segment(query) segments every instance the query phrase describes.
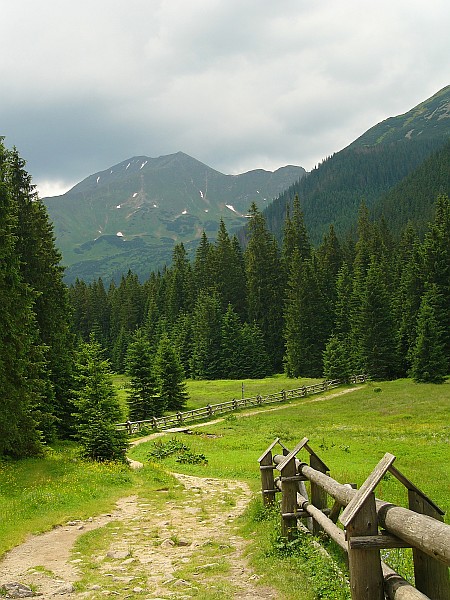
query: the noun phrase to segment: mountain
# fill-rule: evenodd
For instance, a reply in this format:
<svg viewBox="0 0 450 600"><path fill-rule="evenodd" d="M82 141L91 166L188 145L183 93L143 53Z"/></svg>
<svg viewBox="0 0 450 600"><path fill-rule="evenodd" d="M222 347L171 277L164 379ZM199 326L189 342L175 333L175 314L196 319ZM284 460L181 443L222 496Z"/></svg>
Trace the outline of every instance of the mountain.
<svg viewBox="0 0 450 600"><path fill-rule="evenodd" d="M253 200L262 210L285 189L305 175L305 169L297 166L286 166L272 172L259 169L236 175L224 175L182 152L154 158L143 156L131 158L105 170L89 176L62 196L43 199L54 227L57 244L62 253L68 282L74 281L76 277L89 281L101 276L107 281L112 278L117 279L130 269L145 279L150 272L170 263L174 243L183 242L187 248L194 246L204 230L210 238L215 237L220 219L224 220L229 232L245 224L247 211Z"/></svg>
<svg viewBox="0 0 450 600"><path fill-rule="evenodd" d="M404 114L390 118L374 126L343 150L326 159L315 169L280 195L264 212L270 228L280 240L287 207L291 202L297 193L304 213L305 222L313 242L318 244L332 223L340 234L347 232L355 225L359 206L363 199L373 214L381 211L383 202L395 209L394 205L383 199L384 195L419 168L426 159L443 147L450 137L450 85ZM417 222L428 220L430 207L436 197L432 197L425 207L415 202L415 218ZM430 196L434 193L433 186L429 185ZM402 220L408 219L407 208ZM239 238L246 237L243 231Z"/></svg>

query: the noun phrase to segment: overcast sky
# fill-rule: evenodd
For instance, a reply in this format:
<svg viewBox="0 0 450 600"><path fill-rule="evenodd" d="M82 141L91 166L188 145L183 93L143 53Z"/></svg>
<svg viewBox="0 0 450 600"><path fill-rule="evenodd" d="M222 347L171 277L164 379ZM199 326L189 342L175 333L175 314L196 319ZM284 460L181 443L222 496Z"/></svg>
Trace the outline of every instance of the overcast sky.
<svg viewBox="0 0 450 600"><path fill-rule="evenodd" d="M0 131L8 148L16 145L43 197L60 193L86 177L135 155L160 156L181 150L225 174L238 173L257 168L272 170L289 163L311 170L320 160L342 149L380 120L407 111L450 83L450 2L446 0L380 0L373 2L362 0L119 0L28 0L4 2L1 9L0 64Z"/></svg>

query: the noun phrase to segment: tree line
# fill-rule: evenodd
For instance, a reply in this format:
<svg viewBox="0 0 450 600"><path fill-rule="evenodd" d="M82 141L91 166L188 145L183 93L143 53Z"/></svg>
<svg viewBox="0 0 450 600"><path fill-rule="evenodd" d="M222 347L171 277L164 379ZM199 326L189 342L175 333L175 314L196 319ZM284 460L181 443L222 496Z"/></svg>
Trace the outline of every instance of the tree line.
<svg viewBox="0 0 450 600"><path fill-rule="evenodd" d="M78 280L68 288L63 281L64 271L47 213L16 149L7 150L0 139L0 291L3 309L0 313L0 456L22 457L38 454L45 443L57 437L78 439L87 457L99 459L125 457L126 441L113 427L121 415L110 377L110 370L130 374L129 409L131 418L140 419L183 408L186 402L185 378L204 379L261 377L284 370L292 377L345 377L359 371L381 379L411 376L417 381L441 382L449 372L450 340L450 206L448 196L437 197L433 219L421 238L410 224L401 232L391 232L384 219L372 220L364 203L360 207L356 234L338 237L332 225L317 248L311 243L298 196L288 209L280 244L269 230L264 216L254 203L250 208L245 249L221 221L216 241L210 241L204 232L192 261L181 243L174 246L172 263L162 271L154 272L143 283L131 272L106 287L101 279L88 283Z"/></svg>
<svg viewBox="0 0 450 600"><path fill-rule="evenodd" d="M118 286L112 282L106 290L101 278L89 284L78 280L69 289L76 333L84 340L93 332L106 350L115 370L121 373L127 369L127 350L140 335L148 342L147 352L155 357L161 340L169 339L186 377L196 379L260 377L283 370L292 377L343 377L362 371L375 378L384 379L411 376L418 381L441 381L449 371L450 341L447 325L450 321L450 212L448 196L442 195L435 202L434 217L421 239L411 223L401 232L392 232L384 219L372 220L365 204L361 203L356 234L338 237L332 224L318 248L311 244L298 195L287 212L281 245L268 228L264 216L253 203L249 212L246 247L243 251L235 235L231 237L221 221L217 240L211 241L203 234L194 258L191 262L182 243L175 246L171 265L162 271L153 272L143 284L132 271L123 276Z"/></svg>

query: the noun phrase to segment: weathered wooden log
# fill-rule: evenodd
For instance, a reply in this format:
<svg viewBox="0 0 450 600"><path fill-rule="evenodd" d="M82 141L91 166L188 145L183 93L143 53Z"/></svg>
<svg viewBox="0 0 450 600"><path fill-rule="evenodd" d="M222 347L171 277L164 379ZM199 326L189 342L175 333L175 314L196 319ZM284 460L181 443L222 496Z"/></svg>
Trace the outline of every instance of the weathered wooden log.
<svg viewBox="0 0 450 600"><path fill-rule="evenodd" d="M384 587L386 595L390 600L430 600L429 597L418 590L389 567L389 566L382 562L382 568L384 580Z"/></svg>
<svg viewBox="0 0 450 600"><path fill-rule="evenodd" d="M429 600L429 598L420 592L383 562L381 564L384 581L384 586L385 592L389 600ZM299 504L301 508L319 522L325 532L346 552L348 552L347 543L345 539L345 533L328 518L318 509L309 503L305 498L298 495Z"/></svg>
<svg viewBox="0 0 450 600"><path fill-rule="evenodd" d="M425 515L419 514L410 510L376 499L376 506L379 525L394 535L418 549L446 565L450 565L450 526ZM326 475L297 460L296 461L298 472L307 477L307 479L319 485L342 505L347 506L357 491L347 487ZM286 458L280 455L274 455L275 464L281 463Z"/></svg>

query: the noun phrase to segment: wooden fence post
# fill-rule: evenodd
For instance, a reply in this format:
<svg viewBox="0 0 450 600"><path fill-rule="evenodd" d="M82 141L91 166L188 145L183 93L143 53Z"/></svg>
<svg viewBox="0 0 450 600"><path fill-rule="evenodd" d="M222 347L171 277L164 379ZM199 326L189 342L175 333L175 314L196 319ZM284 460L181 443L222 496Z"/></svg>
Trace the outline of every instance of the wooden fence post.
<svg viewBox="0 0 450 600"><path fill-rule="evenodd" d="M384 600L384 580L381 565L380 550L376 548L356 549L351 549L350 544L350 538L359 536L377 535L378 531L375 498L373 491L364 502L350 522L346 524L346 533L348 544L348 556L351 592L353 600Z"/></svg>
<svg viewBox="0 0 450 600"><path fill-rule="evenodd" d="M415 583L416 588L433 600L448 600L450 597L450 587L448 567L420 550L413 547L413 555ZM442 514L421 494L414 490L408 490L409 508L418 513L426 515L443 522Z"/></svg>
<svg viewBox="0 0 450 600"><path fill-rule="evenodd" d="M289 540L294 538L294 533L297 529L297 519L295 515L297 511L297 491L296 468L296 460L294 455L282 463L280 470L282 494L281 508L282 524L282 535Z"/></svg>
<svg viewBox="0 0 450 600"><path fill-rule="evenodd" d="M384 600L384 580L381 563L380 549L373 545L361 548L352 548L352 538L363 536L378 536L378 521L374 490L382 478L389 469L395 459L394 455L386 453L347 506L339 519L346 529L346 533L348 544L348 553L351 591L353 600Z"/></svg>
<svg viewBox="0 0 450 600"><path fill-rule="evenodd" d="M274 468L273 461L272 450L279 441L277 437L272 444L267 449L259 458L258 461L260 466L261 484L261 490L264 506L268 506L274 503L275 495L275 489L273 472Z"/></svg>
<svg viewBox="0 0 450 600"><path fill-rule="evenodd" d="M325 509L327 506L327 493L323 488L311 481L311 504L321 510ZM329 468L325 464L315 453L307 443L305 446L310 455L310 467L325 474L329 473ZM322 527L313 519L313 534L316 535L322 531Z"/></svg>

